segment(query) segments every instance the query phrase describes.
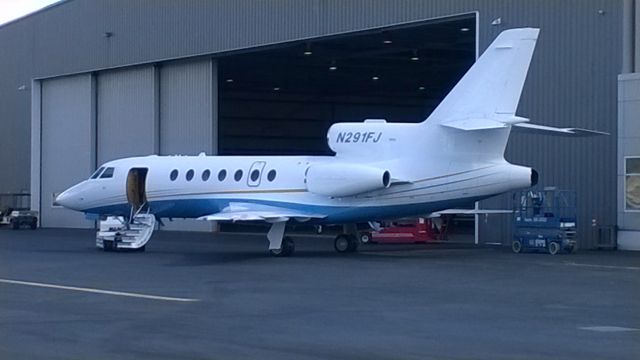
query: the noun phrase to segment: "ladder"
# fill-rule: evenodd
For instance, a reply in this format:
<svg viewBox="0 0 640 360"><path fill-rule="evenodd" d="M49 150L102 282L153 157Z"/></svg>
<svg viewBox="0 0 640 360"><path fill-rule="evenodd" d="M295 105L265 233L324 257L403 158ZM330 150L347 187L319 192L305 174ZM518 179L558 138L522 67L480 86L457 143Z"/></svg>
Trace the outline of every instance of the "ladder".
<svg viewBox="0 0 640 360"><path fill-rule="evenodd" d="M96 246L106 251L112 251L120 249L139 250L144 252L145 246L151 237L155 227L156 220L155 215L141 212L144 206L141 206L136 212L132 214L128 220L121 216L109 216L106 220L100 221L99 230L96 235Z"/></svg>

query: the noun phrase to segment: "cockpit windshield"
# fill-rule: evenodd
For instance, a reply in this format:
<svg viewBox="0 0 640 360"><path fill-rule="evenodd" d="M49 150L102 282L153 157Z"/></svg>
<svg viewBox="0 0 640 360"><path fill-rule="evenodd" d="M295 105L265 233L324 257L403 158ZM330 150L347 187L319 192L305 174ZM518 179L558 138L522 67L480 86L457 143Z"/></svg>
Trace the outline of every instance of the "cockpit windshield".
<svg viewBox="0 0 640 360"><path fill-rule="evenodd" d="M114 168L112 167L107 167L103 173L101 174L100 179L107 178L112 178L114 173Z"/></svg>
<svg viewBox="0 0 640 360"><path fill-rule="evenodd" d="M94 179L98 178L100 174L101 174L104 169L104 167L101 167L95 171L91 176L90 179Z"/></svg>

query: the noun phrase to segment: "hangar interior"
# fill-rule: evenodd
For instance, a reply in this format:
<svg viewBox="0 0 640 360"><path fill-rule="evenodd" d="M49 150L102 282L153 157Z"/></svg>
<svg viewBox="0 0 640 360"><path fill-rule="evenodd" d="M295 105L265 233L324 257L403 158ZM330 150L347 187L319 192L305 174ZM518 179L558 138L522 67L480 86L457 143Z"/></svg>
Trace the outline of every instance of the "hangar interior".
<svg viewBox="0 0 640 360"><path fill-rule="evenodd" d="M325 155L331 153L326 143L326 131L333 122L361 121L367 118L383 118L390 122L422 122L476 59L476 14L463 16L297 42L269 49L261 49L219 58L219 153L224 155L251 154L296 154Z"/></svg>
<svg viewBox="0 0 640 360"><path fill-rule="evenodd" d="M94 227L94 223L85 219L82 215L57 206L53 202L54 197L71 184L86 178L103 162L122 157L153 154L170 155L194 155L200 153L231 155L249 154L268 155L325 155L331 153L326 142L326 131L333 122L361 121L367 118L383 118L390 122L419 122L425 118L473 63L477 55L476 13L392 26L203 56L34 80L32 88L32 152L32 189L40 189L40 194L32 193L32 204L40 210L42 227ZM167 223L166 229L207 230L211 225L200 221L181 220ZM70 162L77 164L72 169L64 165ZM425 154L424 161L432 160Z"/></svg>

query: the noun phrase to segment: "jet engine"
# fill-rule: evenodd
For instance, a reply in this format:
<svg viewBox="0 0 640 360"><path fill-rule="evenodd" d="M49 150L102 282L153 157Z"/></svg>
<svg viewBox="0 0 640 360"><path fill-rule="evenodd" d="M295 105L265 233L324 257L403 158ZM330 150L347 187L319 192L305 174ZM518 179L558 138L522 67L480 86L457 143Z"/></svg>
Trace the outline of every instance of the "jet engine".
<svg viewBox="0 0 640 360"><path fill-rule="evenodd" d="M391 176L389 171L380 169L370 166L354 164L322 164L312 165L307 169L306 176L306 186L308 191L315 194L337 197L352 196L389 187L391 182Z"/></svg>

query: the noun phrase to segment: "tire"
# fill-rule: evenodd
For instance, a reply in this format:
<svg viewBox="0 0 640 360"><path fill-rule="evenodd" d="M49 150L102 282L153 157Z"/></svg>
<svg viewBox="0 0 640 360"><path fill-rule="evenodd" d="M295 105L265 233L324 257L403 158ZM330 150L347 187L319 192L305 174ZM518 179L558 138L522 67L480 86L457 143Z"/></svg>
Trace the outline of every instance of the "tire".
<svg viewBox="0 0 640 360"><path fill-rule="evenodd" d="M291 237L284 237L282 241L281 248L279 249L273 249L269 250L270 254L275 257L288 257L292 255L295 251L295 244Z"/></svg>
<svg viewBox="0 0 640 360"><path fill-rule="evenodd" d="M11 221L11 225L12 229L17 230L20 228L20 224L18 220L18 219L13 218L15 219L12 219Z"/></svg>
<svg viewBox="0 0 640 360"><path fill-rule="evenodd" d="M512 251L515 253L521 253L522 251L522 244L520 240L514 240L512 243Z"/></svg>
<svg viewBox="0 0 640 360"><path fill-rule="evenodd" d="M575 248L575 246L574 245L570 245L565 248L565 252L568 254L570 254L574 252Z"/></svg>
<svg viewBox="0 0 640 360"><path fill-rule="evenodd" d="M104 240L103 241L103 251L108 252L114 251L114 241Z"/></svg>
<svg viewBox="0 0 640 360"><path fill-rule="evenodd" d="M555 255L559 252L561 247L560 246L556 241L548 243L548 250L549 254L554 255Z"/></svg>
<svg viewBox="0 0 640 360"><path fill-rule="evenodd" d="M335 238L334 243L334 249L339 253L344 253L349 252L349 250L351 246L351 242L348 235L344 234L340 234Z"/></svg>
<svg viewBox="0 0 640 360"><path fill-rule="evenodd" d="M349 252L356 252L360 244L360 243L359 239L355 236L351 235L348 235L349 243L348 253Z"/></svg>
<svg viewBox="0 0 640 360"><path fill-rule="evenodd" d="M30 224L30 229L35 230L37 227L37 219L34 219Z"/></svg>
<svg viewBox="0 0 640 360"><path fill-rule="evenodd" d="M371 240L371 235L368 233L363 233L360 238L361 242L365 244L370 242Z"/></svg>

